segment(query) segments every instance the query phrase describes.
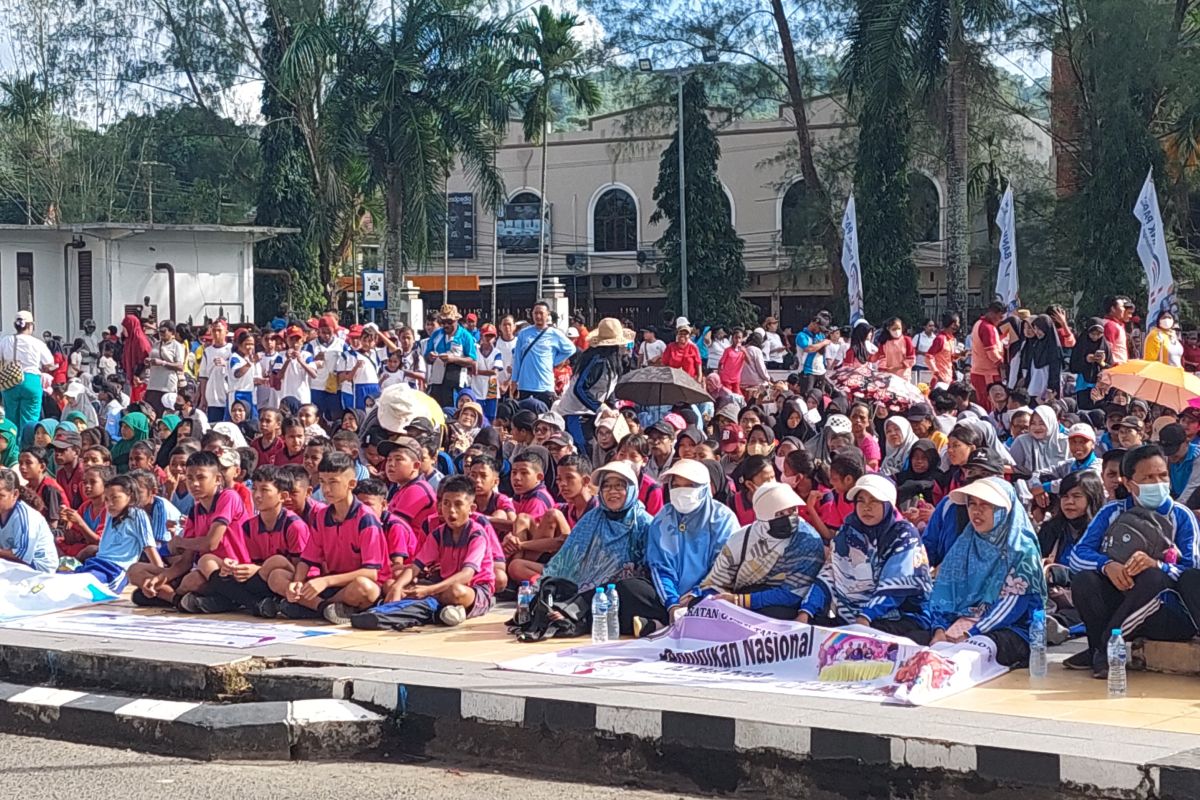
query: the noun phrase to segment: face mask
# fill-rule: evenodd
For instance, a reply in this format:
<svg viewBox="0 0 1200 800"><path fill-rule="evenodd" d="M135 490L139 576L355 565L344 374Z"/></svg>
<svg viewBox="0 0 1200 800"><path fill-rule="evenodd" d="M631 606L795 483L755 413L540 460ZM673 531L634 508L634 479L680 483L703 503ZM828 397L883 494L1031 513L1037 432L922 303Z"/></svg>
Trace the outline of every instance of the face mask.
<svg viewBox="0 0 1200 800"><path fill-rule="evenodd" d="M1156 509L1169 499L1170 495L1170 483L1150 483L1148 484L1138 484L1138 492L1136 496L1136 500L1139 506L1150 509Z"/></svg>
<svg viewBox="0 0 1200 800"><path fill-rule="evenodd" d="M902 336L902 331L889 331L890 338L894 339L898 339Z"/></svg>
<svg viewBox="0 0 1200 800"><path fill-rule="evenodd" d="M686 515L695 511L702 503L704 499L704 487L698 485L697 487L673 488L670 493L671 505L680 513Z"/></svg>
<svg viewBox="0 0 1200 800"><path fill-rule="evenodd" d="M789 538L799 526L799 515L792 513L787 515L775 518L769 521L768 526L768 533L775 538Z"/></svg>
<svg viewBox="0 0 1200 800"><path fill-rule="evenodd" d="M784 463L785 459L784 456L776 455L774 458L774 463L777 471L782 474L784 467Z"/></svg>
<svg viewBox="0 0 1200 800"><path fill-rule="evenodd" d="M1172 319L1161 319L1158 323L1158 327L1163 330L1170 330L1173 328L1174 322Z"/></svg>
<svg viewBox="0 0 1200 800"><path fill-rule="evenodd" d="M747 446L747 453L750 455L766 455L770 449L768 444L755 442L757 443L752 443Z"/></svg>

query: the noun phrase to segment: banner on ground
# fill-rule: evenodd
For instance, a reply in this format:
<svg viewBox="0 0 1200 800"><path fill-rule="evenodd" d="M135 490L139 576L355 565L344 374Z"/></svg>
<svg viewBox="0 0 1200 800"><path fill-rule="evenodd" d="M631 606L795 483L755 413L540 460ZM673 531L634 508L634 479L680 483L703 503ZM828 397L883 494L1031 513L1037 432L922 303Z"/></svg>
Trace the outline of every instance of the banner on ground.
<svg viewBox="0 0 1200 800"><path fill-rule="evenodd" d="M52 613L72 608L115 600L118 596L92 575L86 574L40 572L20 563L0 561L0 623L22 618Z"/></svg>
<svg viewBox="0 0 1200 800"><path fill-rule="evenodd" d="M854 195L850 194L843 217L843 235L842 266L847 278L847 286L849 301L850 319L851 325L864 318L863 307L863 293L858 241L856 210Z"/></svg>
<svg viewBox="0 0 1200 800"><path fill-rule="evenodd" d="M1014 200L1011 185L1003 195L995 221L999 230L999 261L996 286L996 299L1004 304L1009 312L1015 311L1018 306L1019 285L1015 236L1015 221Z"/></svg>
<svg viewBox="0 0 1200 800"><path fill-rule="evenodd" d="M1175 294L1175 284L1170 266L1164 230L1151 169L1148 173L1132 213L1141 224L1137 251L1146 274L1148 297L1146 324L1147 330L1154 327L1161 312L1168 310L1178 319L1178 306Z"/></svg>
<svg viewBox="0 0 1200 800"><path fill-rule="evenodd" d="M555 653L535 655L500 664L502 669L584 677L632 683L640 682L856 699L918 706L951 695L1006 673L1006 668L996 664L992 641L980 638L957 644L944 643L925 648L905 639L858 626L836 629L769 619L711 597L688 610L687 614L663 632L649 638L573 648Z"/></svg>

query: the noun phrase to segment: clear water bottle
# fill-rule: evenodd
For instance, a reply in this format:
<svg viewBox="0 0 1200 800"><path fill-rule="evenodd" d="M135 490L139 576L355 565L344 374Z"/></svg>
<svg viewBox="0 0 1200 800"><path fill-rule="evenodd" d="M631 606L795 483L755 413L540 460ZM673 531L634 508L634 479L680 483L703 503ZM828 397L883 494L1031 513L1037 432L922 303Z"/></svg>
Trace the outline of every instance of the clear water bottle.
<svg viewBox="0 0 1200 800"><path fill-rule="evenodd" d="M1048 663L1046 646L1046 618L1044 609L1035 609L1033 614L1029 632L1030 641L1029 672L1031 679L1044 679L1048 671Z"/></svg>
<svg viewBox="0 0 1200 800"><path fill-rule="evenodd" d="M603 586L598 586L595 590L592 602L592 643L604 643L608 641L608 632L609 604L607 595Z"/></svg>
<svg viewBox="0 0 1200 800"><path fill-rule="evenodd" d="M1127 680L1126 671L1127 649L1125 640L1120 629L1113 629L1107 648L1107 657L1109 669L1107 682L1108 694L1109 698L1117 698L1127 696Z"/></svg>
<svg viewBox="0 0 1200 800"><path fill-rule="evenodd" d="M517 624L523 626L529 623L531 616L531 606L534 595L534 591L529 581L522 581L517 594Z"/></svg>
<svg viewBox="0 0 1200 800"><path fill-rule="evenodd" d="M608 620L608 640L613 641L620 640L619 598L615 584L610 583L607 587L606 595L609 603Z"/></svg>

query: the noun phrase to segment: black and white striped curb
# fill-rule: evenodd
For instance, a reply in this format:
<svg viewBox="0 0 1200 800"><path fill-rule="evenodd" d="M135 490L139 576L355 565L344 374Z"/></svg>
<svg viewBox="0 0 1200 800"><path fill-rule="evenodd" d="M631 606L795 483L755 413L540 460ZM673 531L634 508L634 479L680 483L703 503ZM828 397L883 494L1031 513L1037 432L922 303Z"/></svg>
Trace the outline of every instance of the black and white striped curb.
<svg viewBox="0 0 1200 800"><path fill-rule="evenodd" d="M727 717L533 697L504 693L359 679L353 683L353 700L397 714L402 735L409 719L490 726L492 732L473 737L492 747L497 740L520 738L498 736L496 728L502 726L545 735L564 746L572 734L582 738L623 740L627 745L641 744L660 757L673 751L685 752L684 770L701 788L720 791L761 788L745 784L757 755L770 755L772 768L826 767L838 762L874 769L877 774L913 773L986 780L999 785L1025 788L1028 796L1060 796L1060 792L1095 798L1144 798L1148 800L1197 800L1200 796L1200 750L1179 753L1153 763L1136 763L1049 752L950 742L919 736L881 735L816 726L781 724ZM455 733L455 746L461 746L471 737L460 730ZM712 781L697 775L704 764L711 766ZM660 759L650 768L663 768ZM421 735L433 735L429 726Z"/></svg>
<svg viewBox="0 0 1200 800"><path fill-rule="evenodd" d="M375 750L382 739L387 721L384 716L346 700L328 699L220 704L97 694L68 689L0 683L0 732L36 736L204 759L244 759L287 760L293 758L336 757Z"/></svg>

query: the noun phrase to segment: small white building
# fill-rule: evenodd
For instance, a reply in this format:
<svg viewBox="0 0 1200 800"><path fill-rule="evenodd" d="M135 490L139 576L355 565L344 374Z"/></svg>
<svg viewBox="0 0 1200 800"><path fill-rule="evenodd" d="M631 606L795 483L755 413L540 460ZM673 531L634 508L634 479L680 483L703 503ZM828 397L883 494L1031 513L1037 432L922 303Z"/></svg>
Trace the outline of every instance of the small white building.
<svg viewBox="0 0 1200 800"><path fill-rule="evenodd" d="M84 319L93 319L99 328L120 324L128 307L154 306L157 318L199 322L222 314L232 322L254 319L254 243L275 236L296 233L296 229L246 226L101 223L77 223L56 225L0 225L0 318L6 333L17 310L32 310L38 331L49 330L69 341L81 332Z"/></svg>

